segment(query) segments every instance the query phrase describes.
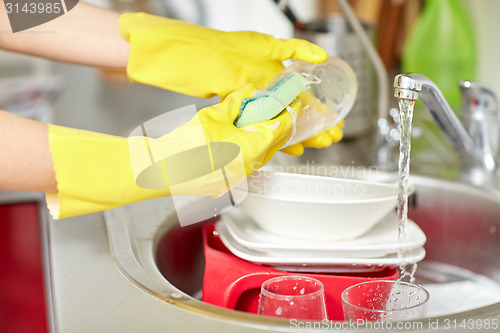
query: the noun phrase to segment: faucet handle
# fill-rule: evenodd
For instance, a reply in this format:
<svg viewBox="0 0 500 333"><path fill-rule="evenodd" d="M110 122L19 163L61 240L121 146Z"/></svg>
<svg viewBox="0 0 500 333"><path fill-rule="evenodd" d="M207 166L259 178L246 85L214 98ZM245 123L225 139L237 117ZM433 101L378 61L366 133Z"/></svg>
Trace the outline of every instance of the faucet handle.
<svg viewBox="0 0 500 333"><path fill-rule="evenodd" d="M484 83L468 81L460 81L459 85L462 97L462 104L463 116L462 121L464 128L468 133L476 148L482 155L485 161L486 165L491 165L491 171L495 170L498 162L500 130L499 105L498 98L492 87Z"/></svg>
<svg viewBox="0 0 500 333"><path fill-rule="evenodd" d="M462 105L464 117L465 118L473 117L475 113L480 113L486 116L492 116L498 119L498 98L492 87L484 83L468 81L460 81L459 85L462 96Z"/></svg>

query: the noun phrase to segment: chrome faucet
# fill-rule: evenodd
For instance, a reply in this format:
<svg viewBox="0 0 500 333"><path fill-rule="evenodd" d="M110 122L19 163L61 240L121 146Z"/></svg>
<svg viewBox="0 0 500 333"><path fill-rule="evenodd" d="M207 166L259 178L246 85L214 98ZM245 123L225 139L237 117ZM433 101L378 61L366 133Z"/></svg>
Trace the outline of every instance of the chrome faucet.
<svg viewBox="0 0 500 333"><path fill-rule="evenodd" d="M400 99L421 100L424 105L445 135L448 141L459 155L462 165L462 175L465 180L478 185L485 184L494 178L498 168L499 134L498 99L492 90L487 85L463 80L459 83L463 99L464 110L463 125L456 116L444 97L437 85L428 78L419 74L409 73L407 74L400 74L395 77L394 85L395 89L394 96Z"/></svg>

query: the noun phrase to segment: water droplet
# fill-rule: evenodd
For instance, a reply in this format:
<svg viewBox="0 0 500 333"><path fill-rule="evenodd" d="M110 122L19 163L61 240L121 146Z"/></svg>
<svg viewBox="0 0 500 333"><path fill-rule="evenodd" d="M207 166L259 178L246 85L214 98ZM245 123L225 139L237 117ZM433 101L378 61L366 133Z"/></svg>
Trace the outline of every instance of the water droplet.
<svg viewBox="0 0 500 333"><path fill-rule="evenodd" d="M303 288L300 290L300 294L302 294L302 296L305 292L305 288Z"/></svg>
<svg viewBox="0 0 500 333"><path fill-rule="evenodd" d="M182 294L178 292L175 292L173 293L169 296L175 299L180 299L184 296Z"/></svg>
<svg viewBox="0 0 500 333"><path fill-rule="evenodd" d="M294 303L294 301L292 301L291 300L290 305L293 305Z"/></svg>
<svg viewBox="0 0 500 333"><path fill-rule="evenodd" d="M275 314L279 316L282 315L283 309L280 307L278 307L275 312Z"/></svg>

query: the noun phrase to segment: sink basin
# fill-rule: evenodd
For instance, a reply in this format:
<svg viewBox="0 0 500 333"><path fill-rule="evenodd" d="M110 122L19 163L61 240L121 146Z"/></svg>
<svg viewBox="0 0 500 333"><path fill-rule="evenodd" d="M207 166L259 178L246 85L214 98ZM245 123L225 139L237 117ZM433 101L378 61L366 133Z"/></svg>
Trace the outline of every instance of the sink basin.
<svg viewBox="0 0 500 333"><path fill-rule="evenodd" d="M422 320L423 329L427 328L431 321L436 324L432 331L446 330L445 319L467 319L500 318L500 226L500 196L486 190L461 183L417 176L412 176L410 180L415 187L415 192L410 198L409 217L418 224L427 235L426 258L418 265L416 280L429 289L431 294L430 318ZM183 308L193 314L193 320L200 315L213 317L213 325L210 330L217 331L237 326L242 332L281 331L294 331L288 320L262 317L244 312L221 308L200 301L204 264L202 241L202 227L215 220L201 222L185 227L180 227L170 198L159 198L106 211L106 223L111 253L117 266L128 279L144 291L171 305ZM184 330L189 330L189 323L183 323ZM463 302L456 301L461 297Z"/></svg>

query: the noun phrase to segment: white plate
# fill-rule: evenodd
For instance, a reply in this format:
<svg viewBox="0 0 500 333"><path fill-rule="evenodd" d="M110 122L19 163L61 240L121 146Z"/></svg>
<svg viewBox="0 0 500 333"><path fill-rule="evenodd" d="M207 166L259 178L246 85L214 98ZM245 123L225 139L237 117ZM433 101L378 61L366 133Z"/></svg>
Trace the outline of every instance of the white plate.
<svg viewBox="0 0 500 333"><path fill-rule="evenodd" d="M349 265L351 264L343 265L316 265L307 264L299 266L297 265L292 265L278 266L280 265L270 266L278 270L291 272L306 273L319 273L342 274L353 274L370 273L379 272L384 270L388 267L396 267L394 266L389 266L357 265Z"/></svg>
<svg viewBox="0 0 500 333"><path fill-rule="evenodd" d="M392 212L386 216L369 231L362 236L353 240L335 241L313 241L306 239L292 238L275 234L262 229L241 209L234 208L220 216L220 222L226 226L227 231L235 241L247 248L263 251L271 251L276 254L300 250L309 254L324 254L326 250L330 255L346 257L381 257L401 251L407 251L424 245L426 241L426 236L416 223L408 219L407 228L407 238L401 242L398 238L398 218L396 213Z"/></svg>
<svg viewBox="0 0 500 333"><path fill-rule="evenodd" d="M425 249L421 247L405 252L404 258L400 258L396 253L382 257L362 258L336 257L332 255L327 251L324 252L324 256L315 255L311 255L306 251L301 250L291 251L287 254L281 253L277 254L272 252L272 250L264 251L247 248L234 240L223 223L217 222L216 229L222 242L233 254L243 259L251 262L273 266L295 266L306 267L309 265L316 267L329 267L331 272L332 266L337 265L344 267L347 265L362 265L370 267L375 266L391 266L414 263L422 260L425 256Z"/></svg>

